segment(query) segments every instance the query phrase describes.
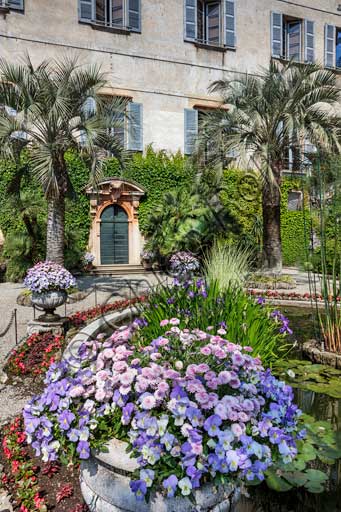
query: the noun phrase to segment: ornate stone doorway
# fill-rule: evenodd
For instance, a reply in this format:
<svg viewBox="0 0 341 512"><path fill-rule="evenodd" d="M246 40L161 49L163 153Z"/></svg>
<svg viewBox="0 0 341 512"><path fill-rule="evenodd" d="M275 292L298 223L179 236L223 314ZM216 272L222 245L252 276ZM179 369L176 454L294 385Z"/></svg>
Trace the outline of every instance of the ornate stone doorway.
<svg viewBox="0 0 341 512"><path fill-rule="evenodd" d="M102 267L120 265L140 265L140 253L143 246L143 240L139 230L138 221L138 208L141 197L146 193L142 187L130 181L114 177L108 178L100 183L97 190L90 188L86 191L90 197L90 214L92 218L89 241L89 249L95 257L94 263L95 267Z"/></svg>

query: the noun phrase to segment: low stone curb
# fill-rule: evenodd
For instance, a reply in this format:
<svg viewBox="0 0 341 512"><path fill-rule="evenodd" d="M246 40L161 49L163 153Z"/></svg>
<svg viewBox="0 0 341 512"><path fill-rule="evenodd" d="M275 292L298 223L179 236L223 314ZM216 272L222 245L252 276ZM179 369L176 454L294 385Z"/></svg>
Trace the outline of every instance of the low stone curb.
<svg viewBox="0 0 341 512"><path fill-rule="evenodd" d="M309 358L311 360L316 363L328 365L337 369L341 369L341 355L335 353L322 350L321 345L317 340L309 340L303 344L303 351Z"/></svg>

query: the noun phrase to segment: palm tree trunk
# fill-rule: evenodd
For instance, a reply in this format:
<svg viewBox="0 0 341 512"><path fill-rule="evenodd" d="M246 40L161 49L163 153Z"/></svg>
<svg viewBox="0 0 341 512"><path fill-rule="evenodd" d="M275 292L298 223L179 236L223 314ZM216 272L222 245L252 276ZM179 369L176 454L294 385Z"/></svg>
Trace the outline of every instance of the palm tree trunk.
<svg viewBox="0 0 341 512"><path fill-rule="evenodd" d="M275 183L265 183L263 187L262 194L263 226L263 252L262 261L264 270L275 273L282 273L282 254L280 220L281 201L280 192L280 168L274 168L273 172L275 179Z"/></svg>
<svg viewBox="0 0 341 512"><path fill-rule="evenodd" d="M48 199L47 233L46 246L46 259L57 263L64 266L64 231L65 209L65 198L61 194L58 198Z"/></svg>

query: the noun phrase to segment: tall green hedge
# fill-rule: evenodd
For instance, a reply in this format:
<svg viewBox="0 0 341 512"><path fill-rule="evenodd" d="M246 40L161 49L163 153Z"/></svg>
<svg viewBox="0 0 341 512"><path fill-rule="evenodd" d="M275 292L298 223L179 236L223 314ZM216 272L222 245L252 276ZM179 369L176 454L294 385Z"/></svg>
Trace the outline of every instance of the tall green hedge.
<svg viewBox="0 0 341 512"><path fill-rule="evenodd" d="M307 242L309 239L309 212L306 206L303 210L293 211L288 211L288 198L289 192L293 190L302 191L305 185L301 180L287 177L283 180L281 188L281 224L282 246L283 261L285 265L293 266L303 264L306 260L306 250Z"/></svg>

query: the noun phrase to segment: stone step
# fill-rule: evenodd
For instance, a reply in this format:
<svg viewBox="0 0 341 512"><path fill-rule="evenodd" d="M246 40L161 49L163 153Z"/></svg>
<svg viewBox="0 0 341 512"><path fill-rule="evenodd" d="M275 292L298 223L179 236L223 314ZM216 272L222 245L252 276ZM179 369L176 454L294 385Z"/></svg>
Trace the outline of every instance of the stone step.
<svg viewBox="0 0 341 512"><path fill-rule="evenodd" d="M142 274L146 271L142 265L134 265L124 264L122 265L100 265L92 269L89 273L92 275L100 276L121 275L138 274Z"/></svg>

